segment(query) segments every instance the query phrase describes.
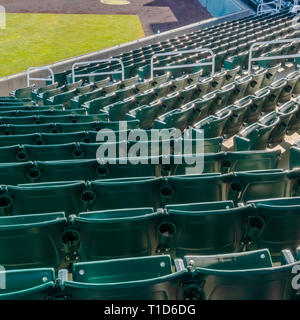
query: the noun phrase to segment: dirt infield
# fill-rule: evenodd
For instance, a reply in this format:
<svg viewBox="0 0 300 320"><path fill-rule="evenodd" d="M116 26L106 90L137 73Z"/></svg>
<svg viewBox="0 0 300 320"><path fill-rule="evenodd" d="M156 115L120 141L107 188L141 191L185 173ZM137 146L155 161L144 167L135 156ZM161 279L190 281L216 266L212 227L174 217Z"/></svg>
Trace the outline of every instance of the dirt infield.
<svg viewBox="0 0 300 320"><path fill-rule="evenodd" d="M176 28L210 18L211 16L204 7L197 0L129 0L131 4L125 5L110 5L101 3L100 0L0 0L0 5L4 6L7 12L18 13L47 13L100 14L118 14L139 15L144 29L145 35L150 35L160 30L161 32Z"/></svg>

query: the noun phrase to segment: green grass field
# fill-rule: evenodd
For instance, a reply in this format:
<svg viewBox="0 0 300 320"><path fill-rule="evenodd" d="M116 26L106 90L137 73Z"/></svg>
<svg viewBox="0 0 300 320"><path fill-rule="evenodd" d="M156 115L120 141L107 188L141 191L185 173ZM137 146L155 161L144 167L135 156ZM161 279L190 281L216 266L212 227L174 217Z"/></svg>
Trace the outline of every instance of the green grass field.
<svg viewBox="0 0 300 320"><path fill-rule="evenodd" d="M0 77L26 70L29 66L40 66L71 57L87 53L144 37L143 29L138 16L130 15L121 15L55 14L23 14L7 13L6 29L0 29Z"/></svg>

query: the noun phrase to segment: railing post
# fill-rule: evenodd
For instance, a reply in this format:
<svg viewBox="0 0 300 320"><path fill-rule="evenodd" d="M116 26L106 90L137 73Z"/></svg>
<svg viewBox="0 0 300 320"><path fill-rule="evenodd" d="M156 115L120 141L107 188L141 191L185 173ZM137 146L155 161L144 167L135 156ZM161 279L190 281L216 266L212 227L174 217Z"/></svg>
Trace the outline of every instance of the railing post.
<svg viewBox="0 0 300 320"><path fill-rule="evenodd" d="M251 45L249 52L248 75L249 74L250 76L252 67L252 62L257 61L267 61L281 59L297 58L300 57L300 54L284 55L273 56L265 57L254 58L252 57L253 49L257 46L267 44L273 44L288 43L296 41L300 41L300 38L294 38L292 39L285 39L268 41L260 42L255 43Z"/></svg>
<svg viewBox="0 0 300 320"><path fill-rule="evenodd" d="M33 70L48 70L50 72L51 76L51 80L53 85L55 81L54 78L54 74L51 68L47 66L43 66L45 67L32 67L28 68L26 72L27 76L27 86L30 86L30 82L31 80L44 81L49 81L49 78L36 78L30 77L30 72Z"/></svg>

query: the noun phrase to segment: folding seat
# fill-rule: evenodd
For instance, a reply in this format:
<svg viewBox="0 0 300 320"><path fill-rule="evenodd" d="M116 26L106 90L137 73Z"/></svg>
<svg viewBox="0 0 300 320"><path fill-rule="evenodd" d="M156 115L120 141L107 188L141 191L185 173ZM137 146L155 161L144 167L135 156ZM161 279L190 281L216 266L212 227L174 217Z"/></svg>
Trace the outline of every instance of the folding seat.
<svg viewBox="0 0 300 320"><path fill-rule="evenodd" d="M92 83L91 84L87 84L81 87L77 87L76 90L77 88L77 94L81 95L92 91L96 89L98 87L94 87L96 86Z"/></svg>
<svg viewBox="0 0 300 320"><path fill-rule="evenodd" d="M65 84L66 82L66 78L69 72L65 70L65 71L57 73L54 74L54 81L57 82L58 82L59 86L61 86Z"/></svg>
<svg viewBox="0 0 300 320"><path fill-rule="evenodd" d="M0 123L3 124L35 124L38 119L38 117L34 116L26 116L22 117L0 117Z"/></svg>
<svg viewBox="0 0 300 320"><path fill-rule="evenodd" d="M187 105L179 109L175 109L161 116L156 120L154 120L154 124L153 128L156 129L165 128L169 128L174 127L179 129L182 131L188 127L195 112L194 111L194 105Z"/></svg>
<svg viewBox="0 0 300 320"><path fill-rule="evenodd" d="M209 116L206 118L200 121L193 126L197 129L199 129L204 130L204 134L206 138L210 138L222 136L223 135L223 131L226 124L232 113L232 111L230 110L220 110L219 114Z"/></svg>
<svg viewBox="0 0 300 320"><path fill-rule="evenodd" d="M139 92L143 92L151 88L152 87L152 83L151 80L145 80L145 81L137 83L135 86L135 89Z"/></svg>
<svg viewBox="0 0 300 320"><path fill-rule="evenodd" d="M294 72L286 77L285 79L287 82L286 86L282 90L278 101L281 103L287 102L291 100L294 89L298 82L300 78L300 72Z"/></svg>
<svg viewBox="0 0 300 320"><path fill-rule="evenodd" d="M135 96L135 100L138 106L139 104L140 106L149 104L151 101L155 100L155 94L154 89L150 89L142 93L140 93Z"/></svg>
<svg viewBox="0 0 300 320"><path fill-rule="evenodd" d="M245 95L251 95L258 91L262 86L262 84L266 75L268 71L268 69L262 68L252 74L252 79L249 84L246 90Z"/></svg>
<svg viewBox="0 0 300 320"><path fill-rule="evenodd" d="M281 66L281 64L277 64L276 66L269 68L267 74L266 74L262 84L262 87L265 87L270 85L274 81L277 74Z"/></svg>
<svg viewBox="0 0 300 320"><path fill-rule="evenodd" d="M183 257L190 254L213 254L231 252L239 252L241 248L241 244L247 219L247 215L252 207L248 205L244 207L234 208L233 201L217 201L219 202L189 203L191 204L167 205L165 208L167 214L158 227L158 237L167 249L169 249L171 254L177 257Z"/></svg>
<svg viewBox="0 0 300 320"><path fill-rule="evenodd" d="M210 112L211 102L214 99L206 99L208 100L201 99L197 99L182 107L183 108L188 108L191 106L193 106L193 113L191 117L190 118L190 125L192 126L201 120L208 116L209 112ZM215 96L214 94L211 96Z"/></svg>
<svg viewBox="0 0 300 320"><path fill-rule="evenodd" d="M39 138L39 134L33 133L31 134L23 135L0 135L0 145L1 147L17 145L22 144L35 144L36 142Z"/></svg>
<svg viewBox="0 0 300 320"><path fill-rule="evenodd" d="M162 84L163 83L168 82L166 81L170 78L171 74L168 72L162 75L154 77L151 81L152 82L152 86L157 86Z"/></svg>
<svg viewBox="0 0 300 320"><path fill-rule="evenodd" d="M71 99L70 100L70 107L73 108L79 108L85 103L101 97L102 95L103 97L103 88L99 88L90 92L76 96Z"/></svg>
<svg viewBox="0 0 300 320"><path fill-rule="evenodd" d="M82 181L80 182L43 183L28 184L16 186L11 186L2 187L2 193L0 197L0 205L1 215L21 215L36 214L58 212L64 212L67 216L71 214L76 214L85 210L84 205L87 205L86 190L86 184Z"/></svg>
<svg viewBox="0 0 300 320"><path fill-rule="evenodd" d="M44 133L40 135L37 136L37 142L31 144L36 144L40 145L43 144L47 145L54 144L62 144L76 142L84 142L88 143L95 142L96 137L97 133L96 131L80 131L82 132L62 133ZM26 143L29 144L31 143Z"/></svg>
<svg viewBox="0 0 300 320"><path fill-rule="evenodd" d="M232 112L230 116L226 122L223 132L223 135L227 138L228 138L239 132L239 131L242 127L244 122L244 118L247 111L247 104L243 104L245 105L231 105L223 109L222 109L216 113L217 117L221 112L221 114L229 110Z"/></svg>
<svg viewBox="0 0 300 320"><path fill-rule="evenodd" d="M227 84L234 82L237 75L241 68L239 67L241 66L237 66L236 68L230 70L226 70L226 74L223 84L223 86L229 85Z"/></svg>
<svg viewBox="0 0 300 320"><path fill-rule="evenodd" d="M208 90L210 90L207 92L215 91L213 90L221 89L225 80L227 74L226 71L222 71L215 74Z"/></svg>
<svg viewBox="0 0 300 320"><path fill-rule="evenodd" d="M166 113L181 106L181 101L179 92L174 92L160 99L164 113Z"/></svg>
<svg viewBox="0 0 300 320"><path fill-rule="evenodd" d="M203 300L290 300L295 298L297 291L292 288L291 283L294 276L292 272L293 267L299 265L299 261L295 261L290 251L285 249L282 253L282 262L280 266L273 266L271 256L268 249L261 249L261 250L245 252L206 256L186 256L184 259L186 267L192 271L196 284L192 286L187 286L184 292L184 298L190 299L197 298Z"/></svg>
<svg viewBox="0 0 300 320"><path fill-rule="evenodd" d="M197 91L193 97L193 99L196 99L202 97L210 92L211 88L211 83L213 80L213 78L209 77L205 77L207 78L204 78L197 83Z"/></svg>
<svg viewBox="0 0 300 320"><path fill-rule="evenodd" d="M115 92L118 100L123 100L131 97L136 94L135 86L129 86L131 87L126 87L122 89L118 90Z"/></svg>
<svg viewBox="0 0 300 320"><path fill-rule="evenodd" d="M172 81L172 84L174 88L174 91L178 91L184 89L188 84L189 77L188 75L184 75L182 76L177 78Z"/></svg>
<svg viewBox="0 0 300 320"><path fill-rule="evenodd" d="M110 77L106 78L102 80L94 82L93 81L93 85L97 88L102 88L106 86L110 83L110 78L108 78Z"/></svg>
<svg viewBox="0 0 300 320"><path fill-rule="evenodd" d="M23 98L27 98L31 99L32 97L32 93L34 86L27 86L29 87L20 88L10 92L10 96L12 96L19 99Z"/></svg>
<svg viewBox="0 0 300 320"><path fill-rule="evenodd" d="M289 122L293 115L298 109L298 107L296 106L292 106L292 108L284 109L283 108L281 113L272 112L268 114L261 118L258 122L264 125L269 126L271 125L273 128L269 137L268 142L268 146L273 147L281 143L286 133L288 126ZM278 120L279 117L279 122Z"/></svg>
<svg viewBox="0 0 300 320"><path fill-rule="evenodd" d="M110 179L128 177L136 177L155 176L156 172L156 164L152 164L150 159L146 159L148 164L146 165L142 163L140 164L131 163L131 158L126 161L130 163L121 164L121 159L107 159L108 163L106 164L99 164L100 159L96 159L97 153L95 153L94 158L86 160L68 160L60 161L38 162L37 164L40 175L38 182L64 181L79 180L87 180ZM110 163L111 160L115 163ZM141 160L139 157L137 161Z"/></svg>
<svg viewBox="0 0 300 320"><path fill-rule="evenodd" d="M31 97L34 101L37 96L38 95L44 92L54 89L58 87L58 83L56 81L56 83L40 87L36 89L33 88L32 91L32 93Z"/></svg>
<svg viewBox="0 0 300 320"><path fill-rule="evenodd" d="M157 227L161 218L161 213L154 212L152 208L133 208L131 209L112 210L102 211L97 211L86 213L80 213L78 217L74 217L72 226L80 235L80 244L78 250L78 254L81 261L105 260L107 259L126 258L138 256L143 256L154 255L158 246L157 231ZM110 242L110 246L103 245Z"/></svg>
<svg viewBox="0 0 300 320"><path fill-rule="evenodd" d="M195 154L185 154L167 155L162 163L162 176L177 175L188 175L192 174L213 173L221 172L221 167L222 161L224 157L224 153L220 152L220 153L205 154L199 155L199 151ZM166 162L166 164L163 163Z"/></svg>
<svg viewBox="0 0 300 320"><path fill-rule="evenodd" d="M181 103L184 104L188 103L192 101L194 96L197 95L198 91L196 83L195 85L192 85L188 86L184 89L179 91L180 96L181 100Z"/></svg>
<svg viewBox="0 0 300 320"><path fill-rule="evenodd" d="M247 224L248 249L255 249L268 248L275 259L279 260L280 256L281 250L288 249L295 253L300 241L299 228L299 209L300 197L295 197L293 198L280 198L265 200L250 201L247 203L253 206L253 211L249 217L248 226Z"/></svg>
<svg viewBox="0 0 300 320"><path fill-rule="evenodd" d="M187 274L188 271L184 268L182 260L178 260L175 264L175 272L172 271L172 265L170 255L163 256L155 256L128 258L83 263L74 263L72 273L72 281L67 280L67 270L64 275L64 279L61 280L65 290L70 299L76 300L85 299L105 300L116 299L126 300L130 299L147 300L177 300L182 299L182 288L180 285L183 279Z"/></svg>
<svg viewBox="0 0 300 320"><path fill-rule="evenodd" d="M30 161L46 161L65 160L74 159L76 152L78 147L75 142L73 143L58 144L46 145L25 145L18 147L18 150L15 155L15 161L21 161L19 162Z"/></svg>
<svg viewBox="0 0 300 320"><path fill-rule="evenodd" d="M225 157L222 162L222 168L221 172L225 173L230 172L248 171L255 170L261 170L278 169L279 162L281 153L279 149L274 151L250 151L230 152L226 152Z"/></svg>
<svg viewBox="0 0 300 320"><path fill-rule="evenodd" d="M134 77L123 80L120 85L124 88L125 87L129 87L134 86L137 82L138 84L138 81L139 79L137 75L135 76Z"/></svg>
<svg viewBox="0 0 300 320"><path fill-rule="evenodd" d="M215 114L218 111L229 105L230 100L232 100L232 96L234 95L235 91L235 87L236 87L234 83L231 83L215 91L216 97L212 104L211 113Z"/></svg>
<svg viewBox="0 0 300 320"><path fill-rule="evenodd" d="M154 88L155 96L156 94L157 98L160 98L165 96L172 92L173 81L168 81Z"/></svg>
<svg viewBox="0 0 300 320"><path fill-rule="evenodd" d="M280 117L275 117L269 122L262 123L258 122L254 123L242 130L239 134L234 136L234 140L235 150L239 151L254 150L262 150L266 149L269 143L271 134L275 127L279 125L280 121ZM269 119L265 119L266 121Z"/></svg>
<svg viewBox="0 0 300 320"><path fill-rule="evenodd" d="M73 89L73 90L57 94L47 99L45 102L46 105L53 104L63 104L66 108L70 107L70 99L71 99L77 95L76 89Z"/></svg>
<svg viewBox="0 0 300 320"><path fill-rule="evenodd" d="M252 103L247 112L245 116L245 122L251 124L249 123L253 123L258 120L262 111L262 109L266 99L270 96L271 92L271 90L267 88L260 89L260 90L255 93L255 95L250 96L246 97L244 101L248 99L252 99ZM239 103L240 102L236 102L235 104ZM243 98L242 100L239 101L243 101Z"/></svg>
<svg viewBox="0 0 300 320"><path fill-rule="evenodd" d="M287 81L297 79L296 82L296 83L293 90L293 94L296 95L300 94L300 72L298 71L296 71L292 73L287 76L286 79Z"/></svg>
<svg viewBox="0 0 300 320"><path fill-rule="evenodd" d="M134 97L129 97L131 98L128 98L123 101L119 101L107 107L106 108L109 114L109 117L110 121L121 121L125 120L125 115L131 110L136 108L137 106L136 102Z"/></svg>
<svg viewBox="0 0 300 320"><path fill-rule="evenodd" d="M160 188L160 192L162 204L184 204L200 202L209 202L227 200L225 192L227 187L226 179L229 179L231 174L225 175L225 176L218 173L209 173L198 175L197 174L178 176L170 176L165 178L166 180L165 184Z"/></svg>
<svg viewBox="0 0 300 320"><path fill-rule="evenodd" d="M287 86L287 82L285 79L281 79L277 81L268 86L268 90L269 88L271 92L270 94L266 99L263 106L262 111L265 112L269 112L274 111L276 107L282 92Z"/></svg>
<svg viewBox="0 0 300 320"><path fill-rule="evenodd" d="M0 232L1 254L0 252L2 266L6 269L37 268L38 267L58 267L64 259L64 253L62 250L61 236L67 224L64 212L63 213L38 214L7 217L0 217Z"/></svg>
<svg viewBox="0 0 300 320"><path fill-rule="evenodd" d="M204 152L205 154L210 153L217 153L221 151L221 144L223 140L221 137L218 137L214 138L206 138L200 142L203 143ZM197 152L197 139L185 139L186 143L191 143L192 147L193 154L196 154Z"/></svg>
<svg viewBox="0 0 300 320"><path fill-rule="evenodd" d="M200 81L201 75L202 77L202 73L201 71L198 71L191 73L187 76L189 76L188 82L191 84L195 84Z"/></svg>
<svg viewBox="0 0 300 320"><path fill-rule="evenodd" d="M228 190L228 199L233 199L236 203L241 202L246 202L252 200L267 199L281 197L291 197L295 193L297 181L299 178L299 173L297 170L288 172L278 169L274 169L272 170L262 170L239 172L235 173L231 181L230 190Z"/></svg>
<svg viewBox="0 0 300 320"><path fill-rule="evenodd" d="M83 198L87 205L91 205L91 210L106 210L113 209L136 208L151 207L155 209L159 208L160 203L159 194L160 188L162 184L161 178L145 177L135 178L111 179L91 182L90 187L90 191L86 192ZM136 166L132 166L134 171L135 167Z"/></svg>
<svg viewBox="0 0 300 320"><path fill-rule="evenodd" d="M9 270L5 271L5 277L6 289L2 289L0 292L0 300L48 300L55 291L55 270L51 268L37 268L33 269ZM0 271L0 278L1 276L2 271Z"/></svg>
<svg viewBox="0 0 300 320"><path fill-rule="evenodd" d="M295 107L296 103L298 105L298 109L297 112L295 112L290 120L286 133L289 135L293 134L293 133L298 131L300 128L300 114L299 99L295 100L297 101L291 101L283 105L282 108L293 109L293 105Z"/></svg>
<svg viewBox="0 0 300 320"><path fill-rule="evenodd" d="M249 85L252 80L252 76L244 76L246 77L242 77L235 81L235 87L228 101L228 104L232 104L236 101L243 98Z"/></svg>
<svg viewBox="0 0 300 320"><path fill-rule="evenodd" d="M107 106L116 102L116 94L114 93L101 97L97 98L85 103L84 106L86 106L88 113L93 114L93 113L97 113L102 109Z"/></svg>
<svg viewBox="0 0 300 320"><path fill-rule="evenodd" d="M154 103L153 103L149 106L145 106L139 107L130 111L129 114L126 115L125 119L128 120L133 119L137 119L140 121L139 126L142 129L148 129L152 127L154 121L159 115L164 113L164 109L163 109L161 100L159 100Z"/></svg>
<svg viewBox="0 0 300 320"><path fill-rule="evenodd" d="M120 89L121 84L120 80L119 82L114 83L107 86L103 87L103 94L106 95L114 93L118 90Z"/></svg>
<svg viewBox="0 0 300 320"><path fill-rule="evenodd" d="M75 89L77 89L82 85L83 81L82 80L78 80L80 81L77 81L73 83L69 84L65 84L64 86L64 90L67 91L71 91Z"/></svg>

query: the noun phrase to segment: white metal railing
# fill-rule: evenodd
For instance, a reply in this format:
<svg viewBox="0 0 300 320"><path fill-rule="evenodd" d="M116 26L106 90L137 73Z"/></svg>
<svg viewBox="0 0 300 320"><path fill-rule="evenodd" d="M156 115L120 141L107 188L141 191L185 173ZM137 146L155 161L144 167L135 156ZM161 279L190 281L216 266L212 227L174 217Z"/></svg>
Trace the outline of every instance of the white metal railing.
<svg viewBox="0 0 300 320"><path fill-rule="evenodd" d="M300 41L300 38L295 38L291 39L288 39L276 40L261 42L257 42L251 45L249 52L249 57L248 72L250 76L252 68L252 63L256 61L269 61L274 60L283 59L300 58L300 53L289 55L288 55L268 56L255 58L252 57L253 51L254 48L260 45L269 44L273 44L288 43L296 41Z"/></svg>
<svg viewBox="0 0 300 320"><path fill-rule="evenodd" d="M215 70L215 55L211 49L205 48L199 48L201 49L196 49L179 51L175 51L160 53L154 54L151 58L151 77L153 80L154 74L154 70L158 70L175 69L193 67L200 66L204 66L211 65L212 67L212 76L214 76ZM205 51L209 52L212 57L212 62L207 62L191 64L175 65L169 65L162 67L154 67L154 59L155 57L166 56L176 55L190 53L205 52Z"/></svg>
<svg viewBox="0 0 300 320"><path fill-rule="evenodd" d="M108 58L110 59L105 59L92 61L80 62L74 63L72 66L72 82L74 83L76 78L83 77L95 76L113 74L121 74L122 76L122 80L126 79L125 78L124 65L122 61L120 59L116 58ZM111 61L116 61L120 63L121 67L121 70L119 71L115 71L99 72L95 73L79 74L76 75L75 72L75 67L81 65L91 64L105 62L113 62Z"/></svg>
<svg viewBox="0 0 300 320"><path fill-rule="evenodd" d="M261 15L267 13L279 13L281 10L283 5L282 0L276 0L269 2L264 2L264 0L262 0L262 2L258 5L257 10L257 15Z"/></svg>
<svg viewBox="0 0 300 320"><path fill-rule="evenodd" d="M51 80L53 85L55 81L54 78L54 74L51 68L47 66L43 66L45 67L32 67L28 68L26 74L27 72L27 86L30 86L30 81L34 80L37 81L49 81L50 79L50 78L40 78L30 77L30 72L33 70L48 70L50 73L51 74Z"/></svg>

